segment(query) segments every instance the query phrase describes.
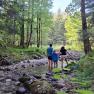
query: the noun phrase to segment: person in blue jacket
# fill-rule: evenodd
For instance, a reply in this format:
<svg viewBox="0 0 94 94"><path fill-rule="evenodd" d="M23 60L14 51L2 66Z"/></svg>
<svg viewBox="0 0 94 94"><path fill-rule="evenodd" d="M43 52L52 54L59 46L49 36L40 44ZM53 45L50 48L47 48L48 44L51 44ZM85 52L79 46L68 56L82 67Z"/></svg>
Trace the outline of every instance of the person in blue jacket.
<svg viewBox="0 0 94 94"><path fill-rule="evenodd" d="M48 61L48 69L51 70L52 68L52 58L53 50L52 45L51 43L47 49L47 53Z"/></svg>
<svg viewBox="0 0 94 94"><path fill-rule="evenodd" d="M52 55L52 59L54 67L55 68L59 67L58 66L58 61L59 57L58 52L57 54L55 50L54 50Z"/></svg>

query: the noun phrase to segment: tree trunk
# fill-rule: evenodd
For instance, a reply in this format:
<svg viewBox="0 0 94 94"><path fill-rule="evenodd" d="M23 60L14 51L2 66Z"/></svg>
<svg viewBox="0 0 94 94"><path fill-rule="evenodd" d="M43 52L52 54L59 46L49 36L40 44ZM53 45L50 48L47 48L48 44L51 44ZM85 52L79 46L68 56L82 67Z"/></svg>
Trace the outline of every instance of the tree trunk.
<svg viewBox="0 0 94 94"><path fill-rule="evenodd" d="M42 46L42 20L40 24L41 26L41 48Z"/></svg>
<svg viewBox="0 0 94 94"><path fill-rule="evenodd" d="M28 48L31 42L31 40L33 29L33 22L31 22L30 30L30 34L28 44Z"/></svg>
<svg viewBox="0 0 94 94"><path fill-rule="evenodd" d="M29 0L29 4L28 11L28 15L27 28L27 35L26 44L27 48L29 45L28 41L29 43L29 37L30 33L29 35L30 27L30 20L29 22L30 18L30 2L31 4L30 0Z"/></svg>
<svg viewBox="0 0 94 94"><path fill-rule="evenodd" d="M24 19L22 19L21 28L21 34L20 43L20 47L24 48Z"/></svg>
<svg viewBox="0 0 94 94"><path fill-rule="evenodd" d="M40 48L41 40L41 18L39 16L39 46Z"/></svg>
<svg viewBox="0 0 94 94"><path fill-rule="evenodd" d="M37 14L37 46L39 49L39 18Z"/></svg>
<svg viewBox="0 0 94 94"><path fill-rule="evenodd" d="M33 29L33 22L34 16L33 18L34 14L34 0L32 0L32 14L30 27L30 34L28 42L28 46L27 44L28 48L31 42L32 35ZM29 2L30 4L30 0L29 0ZM30 6L30 5L29 4L29 6ZM30 10L30 7L29 8Z"/></svg>
<svg viewBox="0 0 94 94"><path fill-rule="evenodd" d="M15 40L16 28L16 21L14 17L13 22L13 27L14 25L13 32L13 46L15 46Z"/></svg>
<svg viewBox="0 0 94 94"><path fill-rule="evenodd" d="M28 44L29 36L29 22L27 22L27 28L26 39L26 45L28 48Z"/></svg>
<svg viewBox="0 0 94 94"><path fill-rule="evenodd" d="M84 48L85 54L87 54L91 51L91 47L89 39L89 36L87 30L87 25L85 11L85 0L81 0L81 12L82 22L82 26L83 38Z"/></svg>
<svg viewBox="0 0 94 94"><path fill-rule="evenodd" d="M22 17L21 26L20 30L21 29L20 42L20 47L24 48L25 44L24 46L24 8L23 6L22 13ZM24 4L24 1L21 2Z"/></svg>

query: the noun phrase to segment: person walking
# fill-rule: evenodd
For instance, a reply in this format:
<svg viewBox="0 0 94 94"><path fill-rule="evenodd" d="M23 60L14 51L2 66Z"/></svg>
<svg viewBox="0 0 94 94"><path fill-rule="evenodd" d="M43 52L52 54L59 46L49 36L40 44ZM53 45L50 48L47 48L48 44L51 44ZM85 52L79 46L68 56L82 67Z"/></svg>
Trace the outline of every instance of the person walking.
<svg viewBox="0 0 94 94"><path fill-rule="evenodd" d="M47 53L48 61L48 70L52 70L52 58L53 50L52 45L51 43L47 49Z"/></svg>
<svg viewBox="0 0 94 94"><path fill-rule="evenodd" d="M63 45L60 50L61 57L62 65L61 66L63 70L63 64L65 59L66 62L66 57L67 51Z"/></svg>
<svg viewBox="0 0 94 94"><path fill-rule="evenodd" d="M57 68L58 66L58 61L59 57L58 53L54 50L52 55L52 59L54 68Z"/></svg>

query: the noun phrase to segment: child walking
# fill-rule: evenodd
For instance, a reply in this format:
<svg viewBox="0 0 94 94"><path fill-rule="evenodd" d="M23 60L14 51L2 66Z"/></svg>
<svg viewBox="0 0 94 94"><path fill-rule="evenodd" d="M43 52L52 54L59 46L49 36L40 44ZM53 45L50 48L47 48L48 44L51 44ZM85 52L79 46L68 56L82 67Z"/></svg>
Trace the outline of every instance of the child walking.
<svg viewBox="0 0 94 94"><path fill-rule="evenodd" d="M59 67L58 66L58 61L59 57L58 52L57 54L55 50L54 50L52 55L52 59L54 67L55 68Z"/></svg>

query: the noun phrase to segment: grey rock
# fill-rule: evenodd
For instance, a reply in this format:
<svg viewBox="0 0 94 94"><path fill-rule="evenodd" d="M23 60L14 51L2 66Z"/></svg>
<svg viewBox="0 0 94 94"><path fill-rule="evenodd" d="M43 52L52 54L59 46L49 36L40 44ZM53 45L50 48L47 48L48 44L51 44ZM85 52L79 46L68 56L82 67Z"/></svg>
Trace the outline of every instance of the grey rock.
<svg viewBox="0 0 94 94"><path fill-rule="evenodd" d="M25 89L27 88L21 87L20 86L16 92L16 94L25 94L27 90Z"/></svg>

